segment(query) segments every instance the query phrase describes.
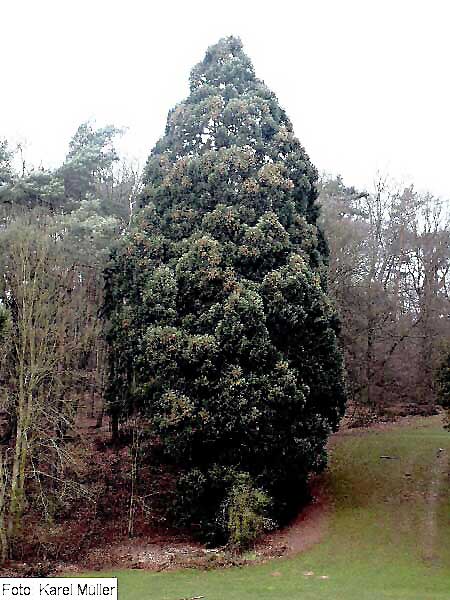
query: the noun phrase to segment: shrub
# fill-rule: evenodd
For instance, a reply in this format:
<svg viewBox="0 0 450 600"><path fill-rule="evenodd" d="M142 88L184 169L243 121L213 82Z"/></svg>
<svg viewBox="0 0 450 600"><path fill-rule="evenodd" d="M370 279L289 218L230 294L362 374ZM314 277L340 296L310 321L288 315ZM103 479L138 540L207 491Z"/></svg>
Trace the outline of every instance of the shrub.
<svg viewBox="0 0 450 600"><path fill-rule="evenodd" d="M273 528L274 522L267 517L268 510L270 506L270 497L263 491L254 487L248 474L240 474L236 482L231 489L224 505L224 513L227 518L226 527L228 540L231 547L241 550L246 549L266 530Z"/></svg>

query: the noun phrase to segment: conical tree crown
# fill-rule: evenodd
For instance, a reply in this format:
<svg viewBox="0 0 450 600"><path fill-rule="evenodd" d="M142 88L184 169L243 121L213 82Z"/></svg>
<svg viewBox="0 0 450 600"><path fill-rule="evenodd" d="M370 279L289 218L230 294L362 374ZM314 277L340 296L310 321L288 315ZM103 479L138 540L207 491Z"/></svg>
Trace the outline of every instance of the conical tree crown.
<svg viewBox="0 0 450 600"><path fill-rule="evenodd" d="M165 134L152 151L146 166L142 208L135 225L107 273L107 310L111 323L111 407L122 412L140 410L150 415L166 455L180 467L180 515L187 521L199 522L204 533L220 529L216 515L226 513L227 498L236 498L235 485L251 482L272 495L275 514L280 516L293 499L290 493L305 484L309 472L322 466L327 435L336 426L343 407L342 363L336 340L336 317L324 289L324 254L320 231L317 227L316 172L273 93L256 76L239 40L228 37L209 49L204 60L192 70L190 96L169 113Z"/></svg>
<svg viewBox="0 0 450 600"><path fill-rule="evenodd" d="M250 61L243 51L241 42L234 38L226 38L208 50L205 59L193 69L191 77L191 93L187 100L179 104L169 113L165 135L156 145L147 163L144 179L147 186L143 204L155 202L166 210L168 203L176 193L176 205L172 203L173 208L193 206L200 210L209 210L219 203L231 204L249 208L246 220L255 223L260 215L269 210L274 211L285 226L291 226L300 214L310 223L315 224L317 219L316 188L317 173L300 143L294 136L291 124L274 95L263 82L256 78ZM162 206L159 200L162 194L166 200Z"/></svg>
<svg viewBox="0 0 450 600"><path fill-rule="evenodd" d="M241 93L245 92L256 80L253 66L250 60L243 51L241 41L237 38L231 36L221 40L216 44L207 50L204 60L194 67L191 73L190 80L190 90L193 92L205 86L216 87L223 89L228 88L228 93L235 97L236 92Z"/></svg>

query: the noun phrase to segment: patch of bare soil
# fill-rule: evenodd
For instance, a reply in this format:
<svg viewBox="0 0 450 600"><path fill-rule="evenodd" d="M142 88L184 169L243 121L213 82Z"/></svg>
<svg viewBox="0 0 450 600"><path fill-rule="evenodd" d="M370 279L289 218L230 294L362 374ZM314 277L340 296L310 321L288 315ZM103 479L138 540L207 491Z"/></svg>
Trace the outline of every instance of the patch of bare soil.
<svg viewBox="0 0 450 600"><path fill-rule="evenodd" d="M200 545L190 541L178 539L174 536L169 536L165 538L151 536L134 538L110 544L107 548L99 546L87 553L82 563L66 564L59 565L59 569L68 572L76 572L84 569L101 570L108 568L128 568L158 570L163 570L175 567L193 558L204 556L204 550Z"/></svg>
<svg viewBox="0 0 450 600"><path fill-rule="evenodd" d="M294 520L285 527L277 531L273 532L258 543L257 550L267 549L272 549L275 554L298 554L306 551L322 540L327 531L328 523L329 509L320 478L316 478L312 484L312 500L299 514Z"/></svg>

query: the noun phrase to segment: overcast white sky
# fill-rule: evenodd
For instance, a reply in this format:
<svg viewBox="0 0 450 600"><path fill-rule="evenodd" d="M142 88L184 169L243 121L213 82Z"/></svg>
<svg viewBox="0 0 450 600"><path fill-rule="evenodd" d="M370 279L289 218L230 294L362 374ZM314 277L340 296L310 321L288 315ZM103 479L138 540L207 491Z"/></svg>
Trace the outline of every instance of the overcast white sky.
<svg viewBox="0 0 450 600"><path fill-rule="evenodd" d="M0 31L2 54L0 77L0 137L27 142L26 155L31 162L54 166L63 160L69 140L80 122L94 118L99 126L108 123L130 127L120 146L143 162L164 128L168 109L187 95L189 70L202 58L208 45L229 34L240 36L259 76L274 90L293 122L296 133L319 170L342 174L347 185L369 188L377 169L445 197L450 197L449 149L450 137L450 29L450 3L446 0L300 0L296 1L198 0L145 1L141 0L0 0Z"/></svg>

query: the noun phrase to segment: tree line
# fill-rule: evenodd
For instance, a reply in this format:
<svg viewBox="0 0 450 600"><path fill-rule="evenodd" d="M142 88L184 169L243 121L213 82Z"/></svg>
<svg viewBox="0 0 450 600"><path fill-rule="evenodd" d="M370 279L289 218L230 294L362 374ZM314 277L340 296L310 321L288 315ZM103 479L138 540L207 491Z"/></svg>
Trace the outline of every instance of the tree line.
<svg viewBox="0 0 450 600"><path fill-rule="evenodd" d="M400 186L387 176L377 175L372 190L363 192L345 186L340 178L323 178L321 184L322 221L330 246L330 262L329 279L330 291L338 307L342 326L341 338L345 354L349 398L363 421L393 410L398 414L400 404L406 414L416 413L429 414L435 409L438 390L436 373L450 335L449 273L450 265L450 215L448 202L427 193L416 191L413 186Z"/></svg>
<svg viewBox="0 0 450 600"><path fill-rule="evenodd" d="M92 401L99 396L98 425L102 423L104 410L102 402L105 373L105 347L100 309L103 295L103 271L113 245L128 225L139 180L137 168L120 160L113 141L121 132L114 127L96 128L85 122L78 129L70 143L65 161L59 169L28 168L22 158L19 170L15 167L14 152L5 141L1 144L0 171L1 232L0 237L0 290L2 318L1 413L3 426L0 462L2 489L0 500L0 534L3 558L11 552L20 535L26 508L36 503L44 517L49 519L56 505L66 497L77 496L81 490L74 474L70 475L70 441L76 426L79 409L89 395Z"/></svg>

